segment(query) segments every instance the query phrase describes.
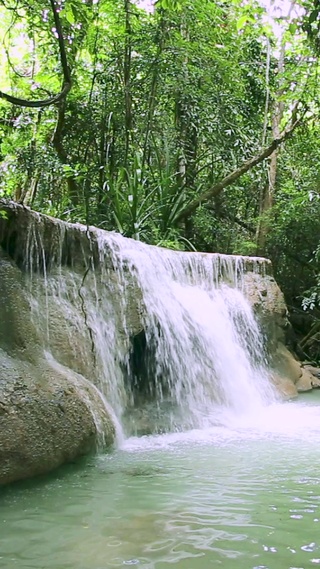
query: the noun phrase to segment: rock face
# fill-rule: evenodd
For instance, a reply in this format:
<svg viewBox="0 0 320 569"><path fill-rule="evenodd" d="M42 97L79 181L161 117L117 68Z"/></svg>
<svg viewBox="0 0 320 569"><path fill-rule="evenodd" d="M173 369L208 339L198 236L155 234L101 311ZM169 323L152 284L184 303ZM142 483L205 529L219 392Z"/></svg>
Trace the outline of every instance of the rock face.
<svg viewBox="0 0 320 569"><path fill-rule="evenodd" d="M127 247L138 251L134 258L139 260L139 247L128 239L117 252L118 240L109 233L107 251L101 247L102 232L76 224L67 224L31 211L15 204L0 201L0 212L6 212L0 217L0 485L46 472L65 462L95 449L97 445L111 446L115 437L114 419L105 401L112 402L113 410L132 409L132 395L126 385L125 370L132 364L133 339L144 338L145 307L136 277L139 268L122 252ZM269 359L271 380L284 397L295 397L297 393L318 386L319 380L311 370L304 369L284 345L288 321L284 298L271 273L271 265L269 260L193 253L184 253L192 269L199 258L206 257L209 266L215 264L216 278L228 283L241 274L239 283L254 309L264 334ZM172 255L174 268L180 253L169 253L164 251L162 255Z"/></svg>
<svg viewBox="0 0 320 569"><path fill-rule="evenodd" d="M254 309L254 310L260 321L261 325L265 332L270 347L270 351L274 351L278 343L284 342L286 329L288 327L287 310L283 294L277 284L273 276L267 273L261 275L253 272L247 272L243 277L243 288L244 292ZM269 270L269 265L266 266Z"/></svg>
<svg viewBox="0 0 320 569"><path fill-rule="evenodd" d="M66 368L54 364L45 358L38 333L31 318L31 308L24 290L25 285L21 272L4 253L0 251L0 281L1 285L0 308L0 485L46 472L64 463L95 449L100 440L107 446L113 443L115 432L113 423L102 398L94 387L83 377Z"/></svg>
<svg viewBox="0 0 320 569"><path fill-rule="evenodd" d="M88 395L95 403L95 413L100 415L100 421L103 418L107 444L113 442L114 429L101 401L97 402L97 396L86 385L80 386L39 360L36 365L11 357L0 349L1 370L0 375L0 480L1 484L47 472L60 465L95 449L97 442L97 425L81 390L86 390Z"/></svg>
<svg viewBox="0 0 320 569"><path fill-rule="evenodd" d="M265 336L269 358L269 363L271 370L271 380L274 384L281 395L285 398L297 397L298 392L308 391L314 388L318 387L317 379L304 369L301 364L286 346L287 335L290 331L290 326L287 317L287 309L283 294L271 274L265 274L262 279L259 274L249 272L243 276L243 286L245 294L252 305L259 320Z"/></svg>

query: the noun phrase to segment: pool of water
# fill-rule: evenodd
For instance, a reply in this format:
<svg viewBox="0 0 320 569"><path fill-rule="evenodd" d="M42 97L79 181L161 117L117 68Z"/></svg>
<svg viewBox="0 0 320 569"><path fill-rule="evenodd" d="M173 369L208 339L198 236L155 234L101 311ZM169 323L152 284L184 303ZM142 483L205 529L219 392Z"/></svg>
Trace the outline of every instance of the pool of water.
<svg viewBox="0 0 320 569"><path fill-rule="evenodd" d="M214 567L245 569L304 569L320 565L320 391L300 397L299 402L273 406L257 416L230 422L230 428L217 427L202 431L128 439L118 450L91 458L81 464L68 466L47 477L11 486L0 491L0 568L7 569L101 569L130 566L147 569L207 569Z"/></svg>

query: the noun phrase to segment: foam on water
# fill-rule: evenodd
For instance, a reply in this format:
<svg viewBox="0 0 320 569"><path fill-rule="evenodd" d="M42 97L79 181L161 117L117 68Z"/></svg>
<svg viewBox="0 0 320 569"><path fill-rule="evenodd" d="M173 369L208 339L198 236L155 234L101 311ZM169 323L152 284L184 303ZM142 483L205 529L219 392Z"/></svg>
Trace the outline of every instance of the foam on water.
<svg viewBox="0 0 320 569"><path fill-rule="evenodd" d="M122 441L120 447L123 451L132 453L141 452L146 452L192 444L207 446L224 446L234 442L244 443L243 442L266 439L277 441L298 441L300 446L303 441L308 442L313 439L320 442L320 406L311 406L301 403L291 403L275 404L267 406L255 413L251 412L246 415L224 414L224 421L229 424L215 426L202 429L193 429L188 431L138 437L131 437Z"/></svg>

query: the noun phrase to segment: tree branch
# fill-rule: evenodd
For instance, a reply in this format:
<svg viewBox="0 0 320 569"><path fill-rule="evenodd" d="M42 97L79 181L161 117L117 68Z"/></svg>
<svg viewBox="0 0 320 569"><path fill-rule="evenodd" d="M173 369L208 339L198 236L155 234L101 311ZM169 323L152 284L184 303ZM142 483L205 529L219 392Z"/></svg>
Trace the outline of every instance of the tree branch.
<svg viewBox="0 0 320 569"><path fill-rule="evenodd" d="M39 108L48 106L58 102L65 98L72 86L70 70L68 66L64 42L62 28L57 8L56 7L55 0L50 0L56 31L58 38L60 57L63 73L64 81L62 89L60 93L50 98L44 100L32 101L19 98L0 91L0 99L4 99L12 104L25 107L35 108Z"/></svg>
<svg viewBox="0 0 320 569"><path fill-rule="evenodd" d="M205 202L211 198L215 197L223 190L232 184L245 173L266 159L283 143L292 136L293 132L301 123L306 111L305 109L300 118L296 119L296 106L292 114L292 120L288 126L284 130L279 137L274 139L269 146L264 149L257 155L246 161L239 167L209 189L201 194L189 203L178 215L175 219L175 223L181 221L193 213L198 208L201 203Z"/></svg>

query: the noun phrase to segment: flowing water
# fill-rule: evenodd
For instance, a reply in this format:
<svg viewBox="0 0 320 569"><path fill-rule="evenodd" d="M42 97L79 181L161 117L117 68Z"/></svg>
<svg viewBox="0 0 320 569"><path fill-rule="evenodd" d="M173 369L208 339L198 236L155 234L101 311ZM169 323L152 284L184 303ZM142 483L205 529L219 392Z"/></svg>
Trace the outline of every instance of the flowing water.
<svg viewBox="0 0 320 569"><path fill-rule="evenodd" d="M31 226L27 251L30 297L35 323L40 328L46 354L50 353L54 360L94 381L111 406L126 435L180 431L195 428L205 428L225 422L229 424L229 416L246 414L275 400L276 396L269 380L264 341L252 309L241 290L245 265L243 258L218 255L185 254L149 246L92 228L89 258L84 258L85 269L72 271L61 263L65 230L64 225L56 254L57 262L53 269L48 269L41 234L38 238L37 227ZM67 330L68 355L61 360L65 342L58 339L58 345L54 346L63 326ZM257 272L265 270L263 260L251 258L252 270ZM38 267L44 267L42 279L37 278ZM94 260L93 243L98 250L98 261ZM91 368L85 364L92 360Z"/></svg>
<svg viewBox="0 0 320 569"><path fill-rule="evenodd" d="M211 567L246 569L308 569L320 564L320 486L319 463L320 433L320 391L300 397L299 402L270 406L261 414L248 416L229 428L219 427L178 433L129 438L118 450L89 459L85 464L67 466L53 475L2 490L0 498L0 567L6 569L105 569L130 566L146 569L207 569Z"/></svg>
<svg viewBox="0 0 320 569"><path fill-rule="evenodd" d="M147 569L207 569L214 567L245 569L304 569L320 564L320 484L319 468L320 430L320 392L306 395L297 402L279 403L269 381L268 360L259 326L242 291L243 263L236 257L189 255L163 251L95 230L92 236L98 245L99 264L92 258L82 271L76 268L72 271L60 262L49 268L40 238L29 234L29 291L33 317L42 334L44 352L50 365L81 381L81 375L91 379L112 407L118 427L118 446L109 453L102 453L79 464L70 465L49 476L3 489L0 495L0 568L7 569L102 569L131 566ZM253 260L253 270L261 271L261 261ZM58 248L63 257L62 241Z"/></svg>

